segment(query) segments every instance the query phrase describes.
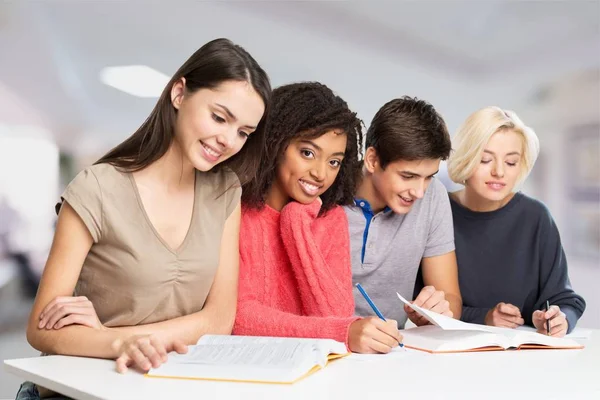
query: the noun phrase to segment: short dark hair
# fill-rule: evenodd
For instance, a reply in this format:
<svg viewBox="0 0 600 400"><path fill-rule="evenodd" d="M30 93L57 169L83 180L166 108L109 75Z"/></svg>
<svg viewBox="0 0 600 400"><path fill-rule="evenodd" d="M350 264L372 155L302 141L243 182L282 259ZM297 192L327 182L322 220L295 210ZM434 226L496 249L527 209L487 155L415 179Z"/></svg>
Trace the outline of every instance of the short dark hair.
<svg viewBox="0 0 600 400"><path fill-rule="evenodd" d="M366 135L366 147L374 147L383 169L390 163L399 160L411 161L425 159L438 159L445 160L449 157L451 149L451 141L445 121L430 103L409 96L405 96L390 101L380 108L374 117Z"/></svg>
<svg viewBox="0 0 600 400"><path fill-rule="evenodd" d="M360 168L359 154L362 155L362 121L348 107L346 102L325 85L317 82L303 82L284 85L273 90L271 101L271 108L266 125L266 147L257 178L243 186L242 201L246 207L259 209L264 206L267 195L276 177L278 164L291 141L298 138L316 138L332 130L341 130L347 137L345 156L336 179L332 185L321 197L322 202L321 214L337 205L345 205L352 204L357 172Z"/></svg>

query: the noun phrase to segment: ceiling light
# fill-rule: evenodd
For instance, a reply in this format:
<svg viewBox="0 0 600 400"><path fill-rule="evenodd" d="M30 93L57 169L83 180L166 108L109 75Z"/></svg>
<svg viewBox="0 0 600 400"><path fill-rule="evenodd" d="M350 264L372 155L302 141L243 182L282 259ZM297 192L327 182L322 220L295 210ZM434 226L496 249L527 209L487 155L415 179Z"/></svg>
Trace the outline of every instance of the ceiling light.
<svg viewBox="0 0 600 400"><path fill-rule="evenodd" d="M135 96L145 98L155 98L159 97L170 78L166 75L150 67L143 65L126 66L104 67L100 73L100 78L103 83L114 88Z"/></svg>

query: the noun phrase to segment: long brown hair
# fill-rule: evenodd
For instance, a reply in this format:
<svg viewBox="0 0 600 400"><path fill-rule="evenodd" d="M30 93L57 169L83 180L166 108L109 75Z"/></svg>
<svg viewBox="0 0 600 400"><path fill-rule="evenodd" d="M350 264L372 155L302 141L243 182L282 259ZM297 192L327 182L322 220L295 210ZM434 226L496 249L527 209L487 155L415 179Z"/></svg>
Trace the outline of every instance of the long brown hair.
<svg viewBox="0 0 600 400"><path fill-rule="evenodd" d="M162 157L170 147L174 138L174 129L177 112L171 101L171 91L174 84L182 78L185 78L186 92L190 94L202 88L212 89L226 81L244 81L249 82L264 101L265 111L257 128L237 154L216 166L213 170L229 167L237 174L242 184L252 180L257 173L265 144L264 126L270 104L271 88L268 76L249 53L229 40L221 38L209 42L196 51L176 72L164 89L156 105L146 120L130 137L103 156L95 164L108 163L122 170L129 172L139 171Z"/></svg>

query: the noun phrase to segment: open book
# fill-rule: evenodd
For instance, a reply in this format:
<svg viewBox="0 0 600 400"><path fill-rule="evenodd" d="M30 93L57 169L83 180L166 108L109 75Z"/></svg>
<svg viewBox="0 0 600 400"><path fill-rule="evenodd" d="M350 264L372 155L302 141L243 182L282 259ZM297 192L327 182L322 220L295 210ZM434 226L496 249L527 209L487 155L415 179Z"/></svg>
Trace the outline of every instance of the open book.
<svg viewBox="0 0 600 400"><path fill-rule="evenodd" d="M156 369L151 369L145 376L164 378L195 379L272 383L293 383L326 366L328 361L348 355L345 344L329 339L313 339L212 335L203 335L195 345L189 346L188 353L183 355L171 353L167 362Z"/></svg>
<svg viewBox="0 0 600 400"><path fill-rule="evenodd" d="M534 332L467 323L424 309L409 302L397 293L399 299L429 321L432 325L418 327L402 331L405 347L435 353L447 353L458 352L527 349L580 349L584 347L572 339L551 337Z"/></svg>
<svg viewBox="0 0 600 400"><path fill-rule="evenodd" d="M592 330L590 329L575 327L569 334L565 335L566 338L583 340L587 340L591 338L592 334ZM520 331L532 332L536 332L536 329L531 326L523 325L515 328Z"/></svg>

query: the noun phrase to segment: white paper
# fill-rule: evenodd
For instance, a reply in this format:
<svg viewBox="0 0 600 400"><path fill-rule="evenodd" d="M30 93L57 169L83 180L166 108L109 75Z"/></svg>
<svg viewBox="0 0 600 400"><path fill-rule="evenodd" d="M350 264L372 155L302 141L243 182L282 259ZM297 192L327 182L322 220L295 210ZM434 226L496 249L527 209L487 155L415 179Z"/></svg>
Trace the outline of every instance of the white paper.
<svg viewBox="0 0 600 400"><path fill-rule="evenodd" d="M432 324L437 326L445 330L472 330L477 331L490 332L488 327L481 325L468 323L427 310L413 304L397 293L399 299L428 320Z"/></svg>
<svg viewBox="0 0 600 400"><path fill-rule="evenodd" d="M208 345L222 345L245 344L270 344L270 345L282 343L306 343L317 347L328 354L343 354L347 353L345 345L332 339L291 338L289 337L274 337L252 336L220 335L204 335L198 340L197 344Z"/></svg>
<svg viewBox="0 0 600 400"><path fill-rule="evenodd" d="M429 350L436 352L446 352L461 351L492 346L499 346L505 348L510 347L510 339L503 336L491 333L474 330L445 330L432 325L428 325L406 330L403 332L405 345L416 349Z"/></svg>
<svg viewBox="0 0 600 400"><path fill-rule="evenodd" d="M576 339L590 339L592 334L592 329L580 328L576 327L571 333L566 335L565 338ZM534 332L538 331L534 327L528 326L523 325L516 328L519 331Z"/></svg>
<svg viewBox="0 0 600 400"><path fill-rule="evenodd" d="M255 343L254 344L206 345L202 345L190 346L187 354L174 354L169 356L169 363L185 364L220 365L227 365L263 367L263 366L274 367L287 367L296 365L313 352L314 347L306 343L279 343L275 345Z"/></svg>
<svg viewBox="0 0 600 400"><path fill-rule="evenodd" d="M308 372L317 365L324 366L330 353L346 354L346 348L344 344L333 340L263 337L258 337L219 335L204 335L195 346L189 346L188 353L184 354L171 353L167 362L159 367L149 371L148 376L212 379L240 381L279 382L292 382Z"/></svg>
<svg viewBox="0 0 600 400"><path fill-rule="evenodd" d="M457 351L488 346L517 347L523 344L537 344L556 347L578 347L578 343L568 338L556 338L539 334L534 331L518 331L514 329L495 327L463 322L422 308L410 303L397 292L399 299L428 320L435 327L427 326L405 330L405 344L415 348L429 349L439 351Z"/></svg>

